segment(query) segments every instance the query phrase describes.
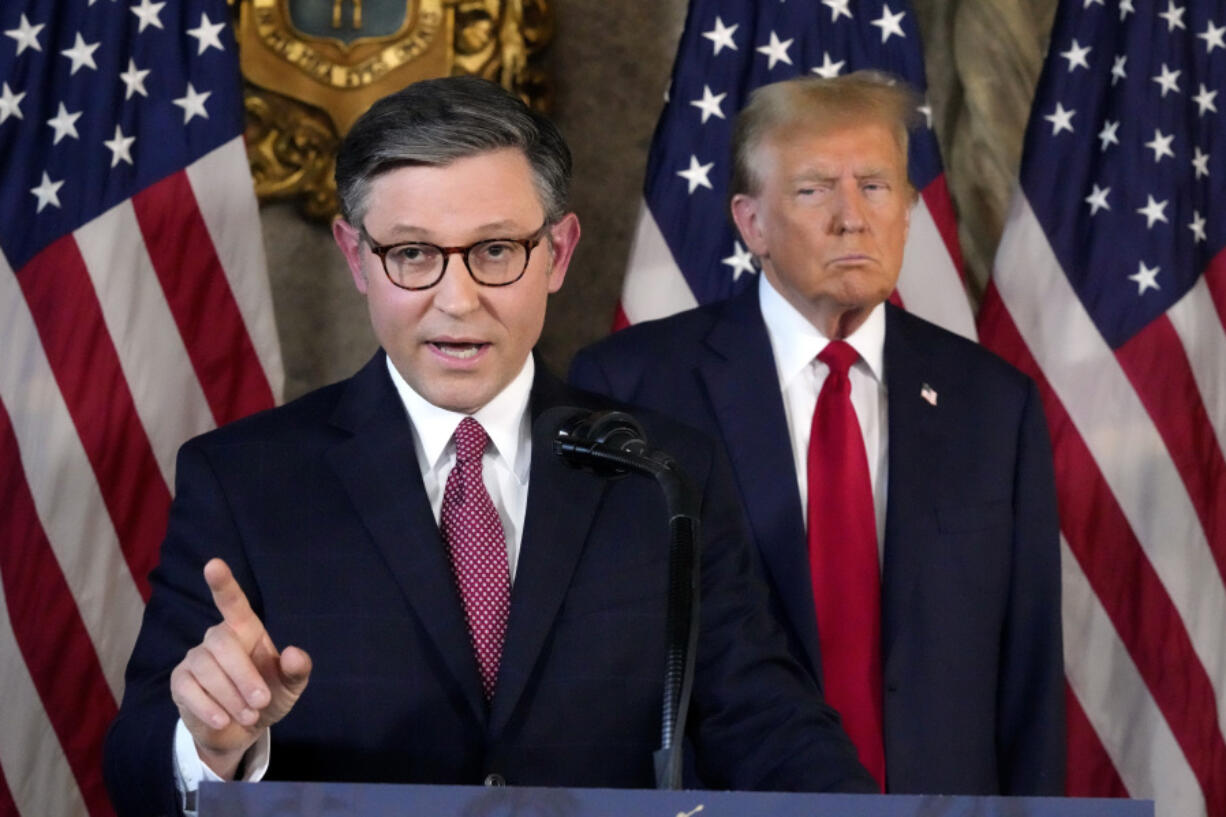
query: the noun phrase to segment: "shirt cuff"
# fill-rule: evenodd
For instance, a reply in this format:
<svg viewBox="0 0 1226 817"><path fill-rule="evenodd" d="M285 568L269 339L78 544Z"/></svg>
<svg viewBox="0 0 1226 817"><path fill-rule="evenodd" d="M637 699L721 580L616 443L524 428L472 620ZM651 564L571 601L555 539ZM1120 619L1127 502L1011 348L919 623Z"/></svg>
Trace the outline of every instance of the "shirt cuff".
<svg viewBox="0 0 1226 817"><path fill-rule="evenodd" d="M194 815L196 811L196 795L201 781L222 782L220 778L200 759L193 737L180 717L176 726L174 742L174 764L177 786L186 815ZM264 729L253 746L246 753L240 767L242 782L255 782L261 780L267 771L270 759L270 729Z"/></svg>

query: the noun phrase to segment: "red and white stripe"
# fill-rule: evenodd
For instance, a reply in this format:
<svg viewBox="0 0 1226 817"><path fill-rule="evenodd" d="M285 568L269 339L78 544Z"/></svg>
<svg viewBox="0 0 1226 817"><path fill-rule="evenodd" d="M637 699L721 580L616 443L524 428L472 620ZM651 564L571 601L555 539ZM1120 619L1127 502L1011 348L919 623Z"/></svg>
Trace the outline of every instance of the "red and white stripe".
<svg viewBox="0 0 1226 817"><path fill-rule="evenodd" d="M136 637L170 504L176 448L187 438L279 400L283 377L256 207L242 138L237 138L52 244L18 271L0 254L0 485L5 507L0 524L0 687L6 692L0 739L0 815L112 815L101 779L101 740L122 696L124 667Z"/></svg>
<svg viewBox="0 0 1226 817"><path fill-rule="evenodd" d="M1065 276L1025 196L1019 192L1010 212L990 288L981 310L980 327L985 343L1039 381L1053 441L1064 546L1065 660L1070 692L1070 794L1100 793L1112 772L1128 795L1155 799L1158 815L1226 815L1226 581L1226 368L1226 334L1223 330L1226 258L1216 258L1203 279L1172 308L1118 350L1111 349L1097 330Z"/></svg>
<svg viewBox="0 0 1226 817"><path fill-rule="evenodd" d="M902 269L893 301L917 315L973 340L977 338L973 316L963 282L955 219L943 176L938 176L922 193L913 210ZM649 208L644 201L640 209L621 297L614 319L614 328L667 316L698 305Z"/></svg>

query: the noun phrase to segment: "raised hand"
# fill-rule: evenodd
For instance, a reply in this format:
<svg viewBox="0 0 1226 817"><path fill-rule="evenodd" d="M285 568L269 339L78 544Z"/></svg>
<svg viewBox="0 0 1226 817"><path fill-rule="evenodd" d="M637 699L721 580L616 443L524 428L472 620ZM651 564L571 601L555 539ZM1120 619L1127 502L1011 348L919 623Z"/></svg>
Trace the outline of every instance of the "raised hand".
<svg viewBox="0 0 1226 817"><path fill-rule="evenodd" d="M201 644L191 649L171 673L171 692L182 719L193 736L201 759L223 779L232 779L243 756L263 730L283 718L297 701L308 681L312 663L306 652L293 646L279 652L225 562L215 557L205 565L204 576L223 621L207 630Z"/></svg>

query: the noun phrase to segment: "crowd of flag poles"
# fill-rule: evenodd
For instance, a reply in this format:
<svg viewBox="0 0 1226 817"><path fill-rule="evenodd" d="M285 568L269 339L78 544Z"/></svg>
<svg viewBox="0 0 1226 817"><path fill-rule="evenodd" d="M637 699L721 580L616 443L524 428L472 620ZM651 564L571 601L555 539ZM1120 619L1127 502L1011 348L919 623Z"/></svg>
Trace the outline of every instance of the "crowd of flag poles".
<svg viewBox="0 0 1226 817"><path fill-rule="evenodd" d="M111 815L100 777L100 740L122 694L124 663L136 634L173 487L174 453L184 438L277 402L283 378L256 210L245 159L235 48L225 0L14 0L0 8L0 553L0 815ZM1053 439L1061 514L1070 794L1152 798L1160 815L1226 815L1226 253L1226 95L1226 0L1061 0L1028 129L1018 189L977 322L962 283L954 217L934 135L923 127L911 142L911 174L920 191L896 301L918 314L986 344L1039 382ZM754 86L792 76L880 68L925 88L916 16L903 0L692 0L653 148L617 323L636 322L728 296L757 277L751 260L724 217L730 122Z"/></svg>

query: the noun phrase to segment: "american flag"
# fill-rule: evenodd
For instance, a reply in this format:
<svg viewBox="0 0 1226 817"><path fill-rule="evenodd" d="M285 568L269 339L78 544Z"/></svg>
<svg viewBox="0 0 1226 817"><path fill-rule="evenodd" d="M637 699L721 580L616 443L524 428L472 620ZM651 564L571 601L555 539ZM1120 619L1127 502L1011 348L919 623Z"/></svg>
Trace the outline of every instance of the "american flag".
<svg viewBox="0 0 1226 817"><path fill-rule="evenodd" d="M734 117L757 86L809 73L829 77L865 68L883 70L902 78L922 92L926 85L916 17L905 0L692 0L676 58L668 98L653 138L641 208L615 326L652 319L727 297L754 280L755 268L728 215L727 198L730 170L730 140ZM912 180L921 192L921 201L912 214L910 233L895 300L919 315L974 339L973 317L963 283L955 220L931 123L931 108L920 108L929 125L912 135L909 160Z"/></svg>
<svg viewBox="0 0 1226 817"><path fill-rule="evenodd" d="M225 0L6 0L0 7L0 506L0 685L4 699L0 733L0 815L111 815L101 780L101 742L122 693L124 667L137 632L169 506L176 448L190 436L275 402L283 377L256 209L242 136L243 120L235 47Z"/></svg>
<svg viewBox="0 0 1226 817"><path fill-rule="evenodd" d="M1226 815L1226 332L1226 127L1226 2L1185 0L1066 0L1060 4L1026 137L1020 180L979 322L983 341L1040 382L1053 439L1061 517L1065 654L1069 708L1069 793L1154 798L1159 816Z"/></svg>

